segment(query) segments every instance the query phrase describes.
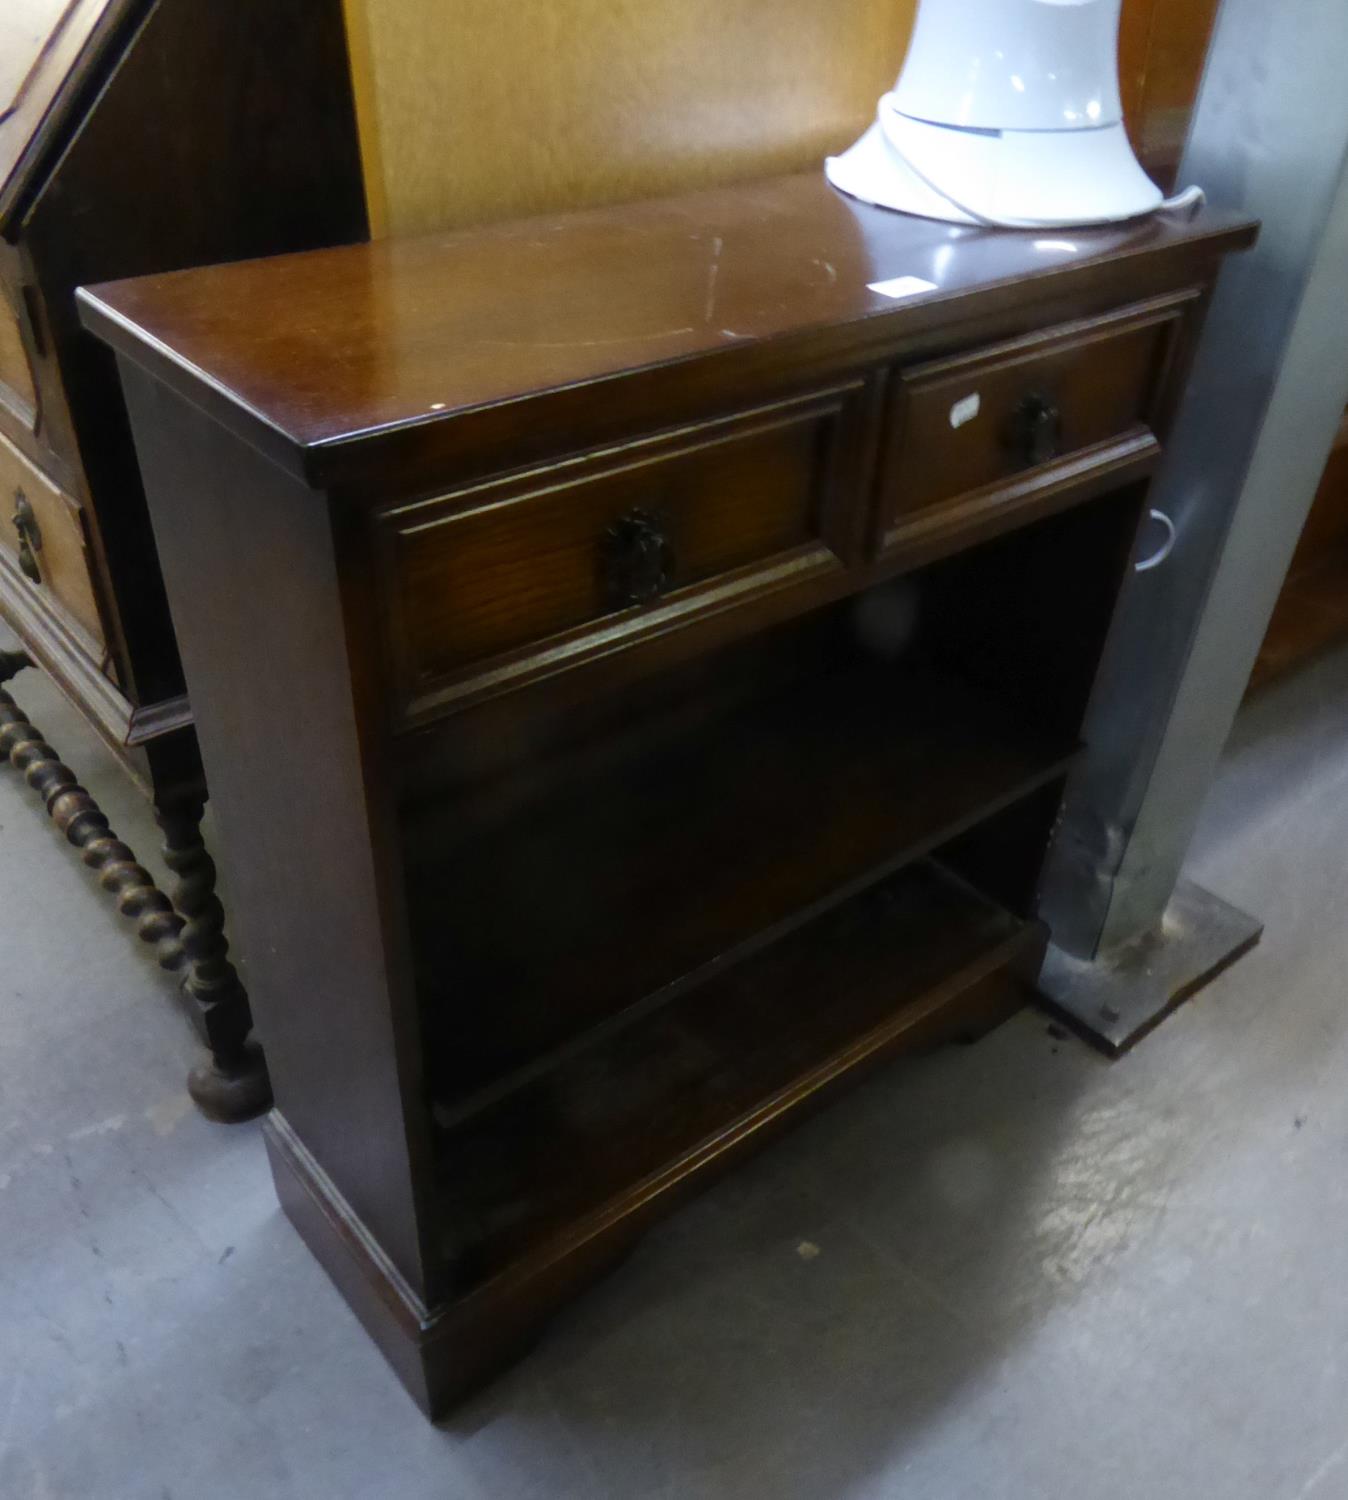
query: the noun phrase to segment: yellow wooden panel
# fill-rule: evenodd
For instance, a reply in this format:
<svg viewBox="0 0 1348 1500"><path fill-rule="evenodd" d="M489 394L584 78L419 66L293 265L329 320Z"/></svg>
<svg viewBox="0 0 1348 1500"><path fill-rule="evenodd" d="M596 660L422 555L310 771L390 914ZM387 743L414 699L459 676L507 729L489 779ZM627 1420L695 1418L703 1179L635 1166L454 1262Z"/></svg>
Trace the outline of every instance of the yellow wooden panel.
<svg viewBox="0 0 1348 1500"><path fill-rule="evenodd" d="M1119 49L1120 81L1122 100L1131 138L1136 146L1140 141L1150 43L1156 0L1125 0L1121 15Z"/></svg>
<svg viewBox="0 0 1348 1500"><path fill-rule="evenodd" d="M872 117L876 99L898 76L918 0L439 0L345 0L374 233L406 233L662 193L809 166L850 143ZM1141 149L1172 149L1187 122L1217 0L1125 0L1120 37L1122 91L1132 136Z"/></svg>
<svg viewBox="0 0 1348 1500"><path fill-rule="evenodd" d="M1156 6L1149 39L1145 89L1142 105L1141 141L1148 154L1170 154L1177 157L1182 149L1203 71L1219 0L1170 0Z"/></svg>
<svg viewBox="0 0 1348 1500"><path fill-rule="evenodd" d="M30 77L58 29L74 8L75 0L5 0L0 7L0 119L9 113L17 104Z"/></svg>
<svg viewBox="0 0 1348 1500"><path fill-rule="evenodd" d="M35 555L41 581L22 585L39 590L58 601L87 633L92 652L101 656L104 649L104 635L80 506L31 463L4 436L0 441L0 547L16 560L19 554L19 534L12 519L21 497L27 501L37 528L40 545Z"/></svg>
<svg viewBox="0 0 1348 1500"><path fill-rule="evenodd" d="M0 401L9 407L31 428L36 414L37 398L33 376L22 334L19 317L0 288Z"/></svg>
<svg viewBox="0 0 1348 1500"><path fill-rule="evenodd" d="M917 0L421 0L347 0L348 24L375 234L404 233L655 194L817 164L858 135L899 71Z"/></svg>

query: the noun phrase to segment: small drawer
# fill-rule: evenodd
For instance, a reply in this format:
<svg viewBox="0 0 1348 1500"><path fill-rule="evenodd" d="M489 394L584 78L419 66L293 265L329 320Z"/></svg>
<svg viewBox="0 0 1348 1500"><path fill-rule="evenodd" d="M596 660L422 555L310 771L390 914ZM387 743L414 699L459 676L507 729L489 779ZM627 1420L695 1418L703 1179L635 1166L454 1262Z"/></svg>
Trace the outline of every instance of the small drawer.
<svg viewBox="0 0 1348 1500"><path fill-rule="evenodd" d="M383 511L376 519L383 611L403 718L415 719L696 622L700 619L839 571L852 550L864 487L864 382L820 393Z"/></svg>
<svg viewBox="0 0 1348 1500"><path fill-rule="evenodd" d="M92 557L88 547L81 507L25 458L7 439L0 435L0 550L23 580L20 586L40 589L60 603L97 655L102 653L105 640L92 573Z"/></svg>
<svg viewBox="0 0 1348 1500"><path fill-rule="evenodd" d="M880 493L878 546L882 549L901 543L909 531L956 519L948 513L966 504L981 511L1003 491L1019 494L1036 477L1053 480L1060 466L1070 465L1084 477L1115 462L1119 448L1151 433L1185 316L1198 294L1185 293L896 372L891 394Z"/></svg>

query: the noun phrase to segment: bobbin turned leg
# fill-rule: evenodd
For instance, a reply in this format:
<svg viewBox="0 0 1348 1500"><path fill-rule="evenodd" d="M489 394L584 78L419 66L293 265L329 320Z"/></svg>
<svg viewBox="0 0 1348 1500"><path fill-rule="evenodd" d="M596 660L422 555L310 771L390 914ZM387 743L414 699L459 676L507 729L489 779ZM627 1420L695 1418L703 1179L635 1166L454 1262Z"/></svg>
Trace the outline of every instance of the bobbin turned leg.
<svg viewBox="0 0 1348 1500"><path fill-rule="evenodd" d="M199 1019L211 1051L211 1064L193 1069L188 1082L189 1092L203 1113L214 1119L234 1121L253 1117L270 1107L271 1091L263 1053L249 1038L252 1022L247 994L229 957L223 908L216 894L216 867L201 838L201 824L206 798L200 789L162 797L156 807L156 817L164 836L163 859L177 878L172 901L184 920L178 939L184 955L183 990Z"/></svg>
<svg viewBox="0 0 1348 1500"><path fill-rule="evenodd" d="M0 687L0 760L7 760L42 798L50 818L80 852L84 863L96 872L103 889L114 896L121 913L135 922L138 937L155 947L159 964L172 972L181 969L186 959L177 937L184 923L148 872L136 862L133 851L112 832L106 816L7 691Z"/></svg>
<svg viewBox="0 0 1348 1500"><path fill-rule="evenodd" d="M226 956L222 914L214 893L214 867L200 842L201 795L176 798L165 826L170 866L179 877L185 913L181 916L125 843L115 836L104 813L6 690L0 686L0 761L8 761L42 798L49 816L99 878L100 886L115 898L120 913L135 922L138 938L155 948L156 959L163 969L182 976L185 992L197 1008L212 1052L212 1065L192 1071L188 1087L202 1111L217 1120L240 1120L261 1113L270 1103L270 1087L261 1053L246 1040L251 1022L246 994ZM30 663L24 653L0 652L0 685Z"/></svg>

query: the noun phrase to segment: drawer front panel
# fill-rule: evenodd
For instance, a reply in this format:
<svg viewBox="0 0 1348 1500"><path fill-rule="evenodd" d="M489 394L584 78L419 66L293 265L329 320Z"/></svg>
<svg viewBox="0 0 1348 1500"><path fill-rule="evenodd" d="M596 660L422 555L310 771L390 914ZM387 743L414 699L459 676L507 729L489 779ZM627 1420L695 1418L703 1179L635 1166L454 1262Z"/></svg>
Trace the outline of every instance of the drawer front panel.
<svg viewBox="0 0 1348 1500"><path fill-rule="evenodd" d="M58 602L98 655L104 650L104 637L81 508L23 456L7 439L0 435L0 548L25 578L22 586L41 589Z"/></svg>
<svg viewBox="0 0 1348 1500"><path fill-rule="evenodd" d="M8 288L0 286L0 405L8 408L11 414L26 430L32 430L36 420L37 397L33 374L23 336L21 316L11 301Z"/></svg>
<svg viewBox="0 0 1348 1500"><path fill-rule="evenodd" d="M383 513L378 520L394 667L406 709L414 715L478 694L502 679L512 684L669 628L843 566L860 496L860 383L817 395Z"/></svg>
<svg viewBox="0 0 1348 1500"><path fill-rule="evenodd" d="M933 512L974 498L981 502L1000 486L1022 486L1028 477L1098 453L1102 467L1112 460L1111 446L1134 439L1152 427L1186 311L1195 296L1184 294L975 352L911 368L897 375L889 413L889 438L881 486L880 546L901 540L905 529Z"/></svg>

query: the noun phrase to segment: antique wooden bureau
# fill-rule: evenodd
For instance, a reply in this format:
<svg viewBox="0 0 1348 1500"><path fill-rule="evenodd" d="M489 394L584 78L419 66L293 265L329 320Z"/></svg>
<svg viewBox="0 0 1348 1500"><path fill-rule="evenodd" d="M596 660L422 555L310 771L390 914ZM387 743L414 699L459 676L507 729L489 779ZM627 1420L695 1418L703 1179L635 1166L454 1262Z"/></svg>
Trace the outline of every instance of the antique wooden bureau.
<svg viewBox="0 0 1348 1500"><path fill-rule="evenodd" d="M189 1011L212 1051L212 1065L195 1070L190 1087L202 1108L222 1119L257 1113L270 1099L260 1055L248 1046L249 1004L230 965L212 864L198 832L207 791L115 362L79 325L74 293L79 283L365 238L366 212L340 0L0 0L0 620L18 637L22 652L0 651L0 768L20 770L165 966L181 976ZM5 687L8 679L31 664L45 672L153 800L176 885L163 894Z"/></svg>
<svg viewBox="0 0 1348 1500"><path fill-rule="evenodd" d="M81 292L84 322L117 350L238 910L242 953L277 1093L267 1137L284 1207L423 1406L435 1414L522 1349L557 1303L625 1251L653 1217L874 1063L904 1048L982 1032L1022 1003L1044 949L1035 891L1118 590L1146 519L1148 489L1220 257L1252 242L1254 227L1210 213L1051 237L958 228L888 215L841 199L812 174L640 205L122 282Z"/></svg>

